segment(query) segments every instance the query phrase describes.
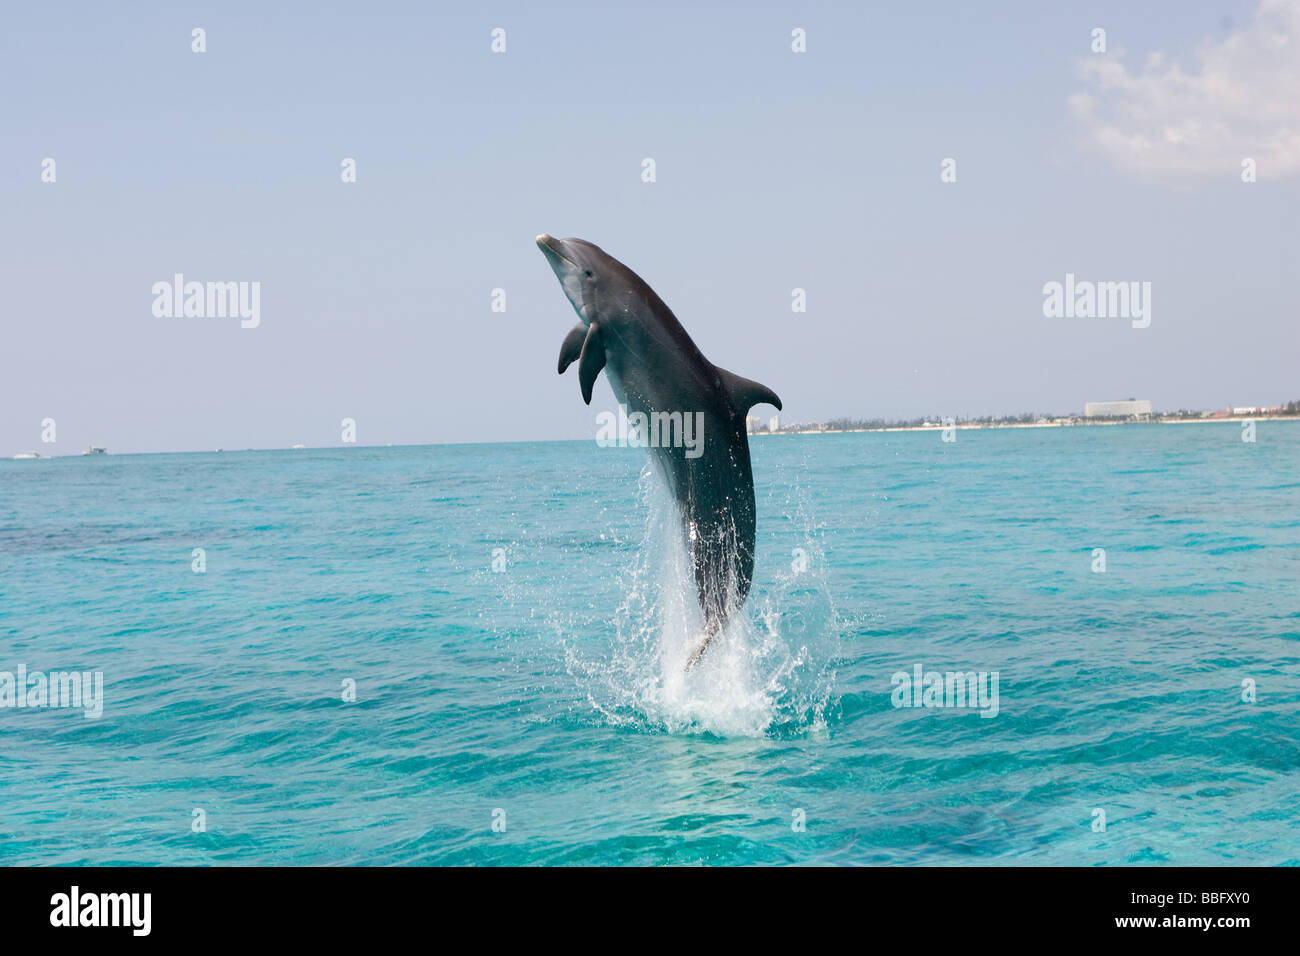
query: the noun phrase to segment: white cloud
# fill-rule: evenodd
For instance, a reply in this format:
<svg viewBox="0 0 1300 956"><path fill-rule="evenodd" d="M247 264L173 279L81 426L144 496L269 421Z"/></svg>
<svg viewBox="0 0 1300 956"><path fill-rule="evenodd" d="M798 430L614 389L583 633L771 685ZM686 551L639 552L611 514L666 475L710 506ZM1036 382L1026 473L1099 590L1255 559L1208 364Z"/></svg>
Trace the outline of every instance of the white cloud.
<svg viewBox="0 0 1300 956"><path fill-rule="evenodd" d="M1140 175L1231 176L1239 175L1243 158L1254 158L1261 181L1300 175L1300 0L1263 0L1252 24L1219 42L1208 44L1197 52L1198 70L1188 73L1159 53L1150 54L1143 70L1131 72L1118 57L1095 54L1083 62L1083 73L1091 91L1070 97L1072 111L1096 143L1120 167Z"/></svg>

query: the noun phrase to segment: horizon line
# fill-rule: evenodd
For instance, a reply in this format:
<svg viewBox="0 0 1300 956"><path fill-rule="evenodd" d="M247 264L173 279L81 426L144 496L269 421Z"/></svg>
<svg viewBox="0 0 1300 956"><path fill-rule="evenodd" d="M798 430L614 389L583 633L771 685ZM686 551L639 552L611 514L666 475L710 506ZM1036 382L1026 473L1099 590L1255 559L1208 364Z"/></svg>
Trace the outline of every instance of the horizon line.
<svg viewBox="0 0 1300 956"><path fill-rule="evenodd" d="M1053 416L1043 423L1014 421L1008 416L997 418L953 419L952 426L945 426L942 419L921 425L904 422L873 424L874 420L833 419L820 423L796 422L778 432L767 431L747 432L747 437L859 433L941 431L946 427L971 429L975 427L1026 428L1134 425L1153 425L1183 423L1223 424L1246 421L1300 421L1299 414L1273 413L1245 414L1213 418L1204 417L1165 419L1174 413L1152 413L1148 418L1087 418L1075 415ZM89 446L104 448L102 453L77 452L45 455L33 452L0 457L0 461L35 460L20 455L35 454L38 460L108 456L123 457L139 455L192 454L238 454L264 452L362 449L455 447L481 445L552 444L592 441L590 438L547 438L468 441L364 444L342 442L327 445L265 446L236 449L185 449L109 452L106 446ZM848 427L827 428L828 423L843 421ZM1078 419L1067 425L1061 424L1061 419ZM981 422L1002 423L984 427Z"/></svg>

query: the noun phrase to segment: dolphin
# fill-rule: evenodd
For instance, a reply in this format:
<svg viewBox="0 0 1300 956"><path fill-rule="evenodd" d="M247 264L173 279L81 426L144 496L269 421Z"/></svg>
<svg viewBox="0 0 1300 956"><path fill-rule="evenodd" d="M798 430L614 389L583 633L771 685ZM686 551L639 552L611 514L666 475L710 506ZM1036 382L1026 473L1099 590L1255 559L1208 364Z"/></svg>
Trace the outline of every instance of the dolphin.
<svg viewBox="0 0 1300 956"><path fill-rule="evenodd" d="M705 623L704 640L686 662L691 667L746 599L752 580L756 527L755 500L745 418L751 406L765 402L781 409L781 400L770 388L719 367L708 361L666 304L636 273L595 245L577 238L558 239L542 233L536 240L580 320L563 339L557 363L560 375L576 361L583 400L590 405L594 383L602 367L629 420L647 426L640 443L650 445L650 456L677 503ZM692 436L691 445L675 439Z"/></svg>

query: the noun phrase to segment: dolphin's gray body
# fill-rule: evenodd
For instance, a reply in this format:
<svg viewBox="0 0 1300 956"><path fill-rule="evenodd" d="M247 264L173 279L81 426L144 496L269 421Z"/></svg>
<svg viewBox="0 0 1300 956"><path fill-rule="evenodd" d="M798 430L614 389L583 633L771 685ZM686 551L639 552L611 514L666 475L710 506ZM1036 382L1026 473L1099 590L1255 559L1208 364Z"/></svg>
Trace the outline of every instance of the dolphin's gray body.
<svg viewBox="0 0 1300 956"><path fill-rule="evenodd" d="M650 447L651 456L679 506L706 628L704 639L687 664L693 664L748 594L752 578L756 524L754 490L745 423L746 414L754 404L767 403L781 409L780 399L769 388L720 368L707 360L660 297L630 269L593 244L577 239L556 239L544 233L536 238L581 321L565 336L557 367L561 374L576 360L583 399L590 404L594 381L603 367L617 398L631 413L697 415L693 420L702 424L702 448Z"/></svg>

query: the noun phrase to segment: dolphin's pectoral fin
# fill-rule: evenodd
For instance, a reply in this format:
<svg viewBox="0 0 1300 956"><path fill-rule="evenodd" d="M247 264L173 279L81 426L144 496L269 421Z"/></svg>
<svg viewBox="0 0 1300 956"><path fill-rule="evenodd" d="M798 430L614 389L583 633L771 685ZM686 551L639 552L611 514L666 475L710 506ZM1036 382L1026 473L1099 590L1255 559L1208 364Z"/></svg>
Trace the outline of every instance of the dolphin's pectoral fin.
<svg viewBox="0 0 1300 956"><path fill-rule="evenodd" d="M599 324L593 322L590 326L582 346L579 358L579 379L584 402L590 405L594 383L597 376L606 363L606 356Z"/></svg>
<svg viewBox="0 0 1300 956"><path fill-rule="evenodd" d="M583 323L579 322L566 335L561 346L558 363L558 373L563 374L570 365L580 357L584 341L588 333L588 329Z"/></svg>
<svg viewBox="0 0 1300 956"><path fill-rule="evenodd" d="M743 415L754 405L763 403L770 404L781 410L782 404L778 396L769 388L757 382L740 376L718 367L718 372L725 390L729 395L736 410Z"/></svg>

